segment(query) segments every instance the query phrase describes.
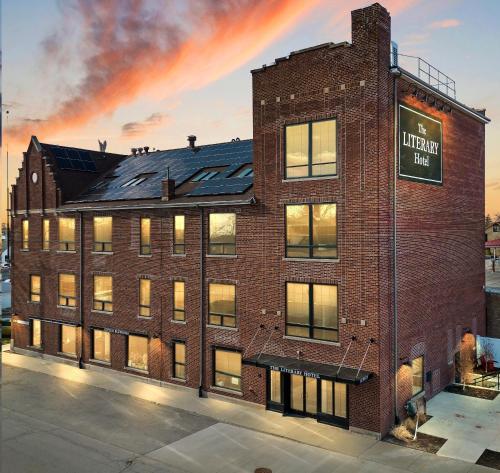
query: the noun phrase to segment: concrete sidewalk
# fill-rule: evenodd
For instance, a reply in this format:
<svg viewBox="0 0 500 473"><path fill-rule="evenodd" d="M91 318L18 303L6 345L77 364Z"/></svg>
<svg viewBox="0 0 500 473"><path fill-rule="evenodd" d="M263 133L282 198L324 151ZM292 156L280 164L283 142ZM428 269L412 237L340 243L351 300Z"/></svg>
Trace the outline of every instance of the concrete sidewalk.
<svg viewBox="0 0 500 473"><path fill-rule="evenodd" d="M83 370L57 361L21 355L5 351L2 354L2 363L7 365L25 369L131 396L162 405L173 407L213 418L224 423L292 440L338 453L380 466L380 471L393 471L432 472L468 472L495 471L477 465L396 446L378 441L374 438L318 423L311 419L286 417L249 403L242 408L241 402L231 402L214 398L200 399L194 390L170 385L161 387L147 382L143 379L109 370ZM368 471L378 471L377 468Z"/></svg>

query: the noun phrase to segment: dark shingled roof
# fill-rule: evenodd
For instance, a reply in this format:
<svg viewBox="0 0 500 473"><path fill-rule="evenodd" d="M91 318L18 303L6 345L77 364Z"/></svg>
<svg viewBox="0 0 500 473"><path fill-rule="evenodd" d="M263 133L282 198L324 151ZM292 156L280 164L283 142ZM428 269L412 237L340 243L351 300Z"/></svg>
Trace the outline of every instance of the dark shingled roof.
<svg viewBox="0 0 500 473"><path fill-rule="evenodd" d="M162 197L162 181L168 177L175 180L176 195L184 200L210 196L243 194L251 188L253 181L253 177L238 177L234 175L241 168L252 163L253 159L253 151L252 140L248 139L217 144L198 146L195 151L188 147L163 151L157 151L135 156L131 155L123 159L116 165L103 174L75 198L71 202L95 202L144 199L158 199ZM194 183L190 180L201 171L208 168L217 168L219 173L210 180ZM122 186L140 175L147 178L138 185Z"/></svg>

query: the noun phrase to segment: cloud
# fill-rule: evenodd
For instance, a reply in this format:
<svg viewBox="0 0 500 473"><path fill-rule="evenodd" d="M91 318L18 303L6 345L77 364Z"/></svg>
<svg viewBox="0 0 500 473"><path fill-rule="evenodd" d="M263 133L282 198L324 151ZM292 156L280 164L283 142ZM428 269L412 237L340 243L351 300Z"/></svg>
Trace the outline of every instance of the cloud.
<svg viewBox="0 0 500 473"><path fill-rule="evenodd" d="M486 184L486 189L493 190L500 190L500 180L495 180L497 181L491 181Z"/></svg>
<svg viewBox="0 0 500 473"><path fill-rule="evenodd" d="M167 118L167 115L156 112L151 115L147 118L141 122L136 121L132 122L125 123L122 127L122 136L127 137L136 137L143 136L151 130L163 124Z"/></svg>
<svg viewBox="0 0 500 473"><path fill-rule="evenodd" d="M78 41L70 41L78 46L78 50L68 51L65 31L51 34L42 44L46 60L63 64L70 54L81 59L82 79L76 88L38 125L19 123L11 128L11 138L18 143L27 142L31 134L37 134L42 139L59 132L84 125L97 117L111 114L118 108L146 94L159 101L184 91L200 88L229 73L247 62L297 22L303 20L305 14L317 5L319 0L199 0L176 1L120 0L66 0L61 7L61 14L71 12L71 21L79 26L73 30L81 35Z"/></svg>
<svg viewBox="0 0 500 473"><path fill-rule="evenodd" d="M430 29L444 29L457 27L461 25L462 24L460 20L456 19L444 19L442 20L436 21L430 24Z"/></svg>

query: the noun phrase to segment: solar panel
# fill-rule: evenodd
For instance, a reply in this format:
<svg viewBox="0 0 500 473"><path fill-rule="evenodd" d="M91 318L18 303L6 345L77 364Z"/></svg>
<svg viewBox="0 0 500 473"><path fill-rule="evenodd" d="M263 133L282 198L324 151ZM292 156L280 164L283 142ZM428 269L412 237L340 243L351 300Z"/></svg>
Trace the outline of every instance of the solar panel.
<svg viewBox="0 0 500 473"><path fill-rule="evenodd" d="M248 188L252 186L252 178L247 177L245 178L240 178L236 179L226 178L209 181L205 182L186 195L191 196L198 196L239 194L244 193Z"/></svg>
<svg viewBox="0 0 500 473"><path fill-rule="evenodd" d="M73 170L88 171L95 172L97 169L95 164L92 159L91 154L87 151L82 151L75 149L57 147L55 150L57 154L56 157L56 163L60 169Z"/></svg>

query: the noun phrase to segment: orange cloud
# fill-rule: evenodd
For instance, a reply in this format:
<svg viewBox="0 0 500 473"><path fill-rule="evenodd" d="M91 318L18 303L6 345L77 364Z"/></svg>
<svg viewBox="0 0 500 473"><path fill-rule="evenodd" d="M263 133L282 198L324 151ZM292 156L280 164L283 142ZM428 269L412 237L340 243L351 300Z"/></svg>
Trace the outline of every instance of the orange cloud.
<svg viewBox="0 0 500 473"><path fill-rule="evenodd" d="M125 123L122 127L122 135L125 137L137 137L141 136L145 134L151 130L161 125L166 121L167 115L157 112L151 115L143 121L137 121Z"/></svg>
<svg viewBox="0 0 500 473"><path fill-rule="evenodd" d="M445 19L437 21L436 21L430 24L430 28L433 29L444 29L457 27L461 25L461 21L457 19Z"/></svg>
<svg viewBox="0 0 500 473"><path fill-rule="evenodd" d="M42 140L58 132L84 125L94 118L114 112L119 107L130 102L146 92L161 100L185 90L199 88L223 76L244 64L287 30L317 4L320 0L217 0L191 0L180 7L174 2L156 2L157 7L144 0L75 0L70 7L73 18L77 18L82 32L78 53L83 59L84 76L76 90L40 122L19 123L10 129L11 140L26 143L30 135L37 134ZM44 42L47 58L62 63L68 51L56 46L64 43L64 38L58 38L57 33Z"/></svg>

